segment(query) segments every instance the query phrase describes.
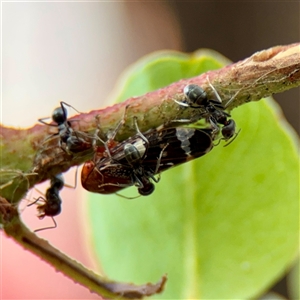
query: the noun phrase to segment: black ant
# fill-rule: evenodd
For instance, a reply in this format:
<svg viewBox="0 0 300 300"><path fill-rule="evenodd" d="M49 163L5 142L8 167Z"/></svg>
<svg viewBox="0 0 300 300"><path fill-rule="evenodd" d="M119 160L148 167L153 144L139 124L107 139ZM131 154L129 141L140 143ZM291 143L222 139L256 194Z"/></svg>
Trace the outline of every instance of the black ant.
<svg viewBox="0 0 300 300"><path fill-rule="evenodd" d="M50 186L46 191L45 198L41 197L37 198L34 202L28 205L29 206L30 206L40 201L41 201L45 202L43 204L39 204L37 208L38 212L38 219L42 219L46 216L47 216L51 217L54 223L54 226L48 227L43 228L35 230L35 232L47 229L55 228L58 226L57 225L53 217L61 213L61 205L62 201L59 195L60 189L61 191L64 185L64 180L62 176L62 174L58 174L53 177L52 178L50 182Z"/></svg>
<svg viewBox="0 0 300 300"><path fill-rule="evenodd" d="M58 128L58 133L54 135L59 135L60 139L59 143L62 149L67 152L75 153L83 151L91 147L91 143L82 138L78 136L79 131L74 131L71 126L71 122L67 118L67 110L65 106L71 107L77 111L77 110L70 105L64 102L60 102L60 106L53 110L52 116L52 120L57 124L51 124L44 122L45 118L39 119L39 122L49 126L54 126ZM65 147L62 147L64 143Z"/></svg>
<svg viewBox="0 0 300 300"><path fill-rule="evenodd" d="M236 133L236 122L232 119L227 119L232 116L225 112L226 107L222 106L222 101L214 87L210 84L211 88L212 88L216 95L218 100L208 99L207 93L199 86L195 84L190 84L185 87L183 92L186 97L186 102L180 102L175 100L175 102L183 106L187 107L204 109L203 115L210 124L212 128L213 132L218 133L220 130L219 124L223 126L221 130L222 135L224 140L227 141L233 138L227 145L233 141L238 133Z"/></svg>

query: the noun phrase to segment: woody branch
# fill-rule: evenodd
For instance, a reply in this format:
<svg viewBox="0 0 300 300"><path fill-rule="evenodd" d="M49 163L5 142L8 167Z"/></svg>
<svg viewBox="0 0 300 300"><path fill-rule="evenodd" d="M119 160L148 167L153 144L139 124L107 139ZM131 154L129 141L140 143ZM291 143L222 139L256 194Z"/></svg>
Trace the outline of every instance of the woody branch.
<svg viewBox="0 0 300 300"><path fill-rule="evenodd" d="M209 83L213 85L218 92L225 106L230 110L251 101L257 101L262 98L291 89L300 85L300 43L284 46L279 46L258 52L246 59L229 65L221 69L208 72L193 78L181 80L161 89L148 93L139 97L133 97L121 103L102 109L94 110L88 113L82 113L70 119L74 130L85 133L92 137L99 125L96 116L99 116L101 129L104 134L115 128L118 123L122 118L126 107L126 114L123 125L118 132L116 140L121 141L135 133L135 128L131 118L136 116L140 130L145 131L173 121L171 120L188 119L195 120L201 116L199 110L191 108L182 109L174 100L182 101L184 97L183 90L186 85L193 83L201 86L207 93L210 98L214 95ZM55 137L45 144L44 140L49 134L50 126L36 125L28 129L18 129L1 126L1 136L4 146L3 150L4 162L10 162L4 167L10 169L18 169L22 166L21 171L33 174L28 177L28 188L57 174L67 171L70 167L81 164L85 161L91 159L93 155L93 146L79 153L69 153L63 150L58 143L59 137ZM19 155L21 146L26 156Z"/></svg>

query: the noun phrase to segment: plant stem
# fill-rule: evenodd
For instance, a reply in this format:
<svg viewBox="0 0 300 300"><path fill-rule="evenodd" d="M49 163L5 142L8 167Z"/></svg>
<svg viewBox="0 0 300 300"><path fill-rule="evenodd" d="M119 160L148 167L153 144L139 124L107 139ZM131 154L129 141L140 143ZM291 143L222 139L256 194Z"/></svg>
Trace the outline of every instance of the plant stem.
<svg viewBox="0 0 300 300"><path fill-rule="evenodd" d="M51 245L45 240L39 237L28 229L20 219L17 209L9 203L4 198L0 197L0 211L5 218L3 218L4 229L7 236L11 238L26 249L35 254L45 261L70 278L86 287L91 291L103 297L109 298L128 299L136 299L162 292L165 283L167 278L163 276L158 283L154 284L149 283L144 285L139 286L132 284L115 282L104 277L96 274L76 261L67 256Z"/></svg>
<svg viewBox="0 0 300 300"><path fill-rule="evenodd" d="M124 102L102 109L80 114L70 119L72 123L74 130L90 134L86 139L90 146L78 153L67 153L58 145L59 135L45 142L45 138L53 127L42 125L36 125L28 129L18 129L1 127L2 147L2 163L6 169L16 169L28 172L31 176L23 175L27 178L29 188L59 173L67 171L70 167L81 164L85 161L89 160L93 157L92 136L100 125L101 131L105 134L114 129L123 117L126 108L125 120L116 137L117 142L123 140L135 133L135 128L132 120L133 116L137 117L139 127L142 132L171 122L172 120L189 119L194 121L202 117L198 109L189 108L183 109L173 100L184 100L183 89L189 83L199 84L207 93L210 98L214 95L209 85L209 81L218 92L225 106L228 104L228 111L248 102L257 101L264 97L291 89L300 85L300 43L284 46L279 46L258 52L246 59L217 70L207 72L196 77L179 81L168 86L139 97L133 97ZM8 193L0 194L1 195L9 199ZM99 115L100 122L94 119ZM1 181L0 186L6 183Z"/></svg>
<svg viewBox="0 0 300 300"><path fill-rule="evenodd" d="M214 97L210 84L217 90L225 106L229 110L251 101L257 101L262 98L291 89L300 85L300 43L284 46L279 46L255 53L251 57L218 70L208 72L193 78L181 80L166 87L106 108L80 114L70 119L74 132L84 140L84 146L81 151L74 153L63 150L59 143L60 137L51 133L52 126L36 125L28 129L8 128L0 125L1 141L1 164L4 168L0 170L0 221L6 234L26 249L34 253L52 265L58 270L102 296L108 297L139 298L161 292L166 280L165 275L156 285L148 284L141 286L119 283L100 277L68 257L34 234L22 223L15 205L26 193L33 186L86 161L92 159L96 140L99 153L105 150L101 145L101 140L96 138L95 132L99 132L98 137L103 137L116 127L120 120L125 120L116 136L116 141L121 141L136 133L133 118L137 118L139 128L143 132L149 129L170 123L174 120L190 120L194 122L201 118L202 110L187 107L183 109L174 100L180 101L184 100L183 88L187 85L193 83L201 86L207 93L209 97Z"/></svg>

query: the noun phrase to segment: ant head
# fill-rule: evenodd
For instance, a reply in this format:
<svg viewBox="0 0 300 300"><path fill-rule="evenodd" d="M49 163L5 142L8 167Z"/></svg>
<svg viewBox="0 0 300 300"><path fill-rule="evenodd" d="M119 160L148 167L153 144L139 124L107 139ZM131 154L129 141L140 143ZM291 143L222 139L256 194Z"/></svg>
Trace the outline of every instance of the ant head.
<svg viewBox="0 0 300 300"><path fill-rule="evenodd" d="M190 84L186 86L185 85L184 91L183 91L188 100L193 104L199 105L206 105L208 100L206 92L199 86L195 84Z"/></svg>
<svg viewBox="0 0 300 300"><path fill-rule="evenodd" d="M55 122L59 125L64 123L67 119L67 113L66 109L62 106L60 107L58 107L53 111L52 116L52 120Z"/></svg>
<svg viewBox="0 0 300 300"><path fill-rule="evenodd" d="M37 207L38 211L38 216L41 220L42 219L46 216L48 216L52 217L57 215L61 213L61 203L52 202L54 203L45 202L47 203L40 205Z"/></svg>
<svg viewBox="0 0 300 300"><path fill-rule="evenodd" d="M152 194L155 188L155 187L153 183L149 181L146 185L144 182L143 187L138 188L138 191L140 195L146 196Z"/></svg>
<svg viewBox="0 0 300 300"><path fill-rule="evenodd" d="M222 134L225 140L229 140L231 138L236 134L235 129L235 127L236 125L234 120L231 119L226 122L228 123L224 125L221 132L222 132Z"/></svg>

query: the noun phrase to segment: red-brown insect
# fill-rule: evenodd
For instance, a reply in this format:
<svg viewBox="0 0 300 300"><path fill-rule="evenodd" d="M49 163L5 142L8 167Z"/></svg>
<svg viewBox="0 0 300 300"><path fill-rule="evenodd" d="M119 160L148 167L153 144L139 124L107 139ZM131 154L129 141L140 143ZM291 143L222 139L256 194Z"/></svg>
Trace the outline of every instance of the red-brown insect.
<svg viewBox="0 0 300 300"><path fill-rule="evenodd" d="M105 194L115 193L127 187L135 185L141 195L150 195L154 190L154 182L156 183L160 180L154 176L159 174L163 171L180 164L199 157L209 152L213 146L212 129L195 129L183 127L152 129L144 133L140 132L137 126L137 134L111 148L108 148L107 155L94 162L90 161L85 163L81 174L82 186L90 192Z"/></svg>

